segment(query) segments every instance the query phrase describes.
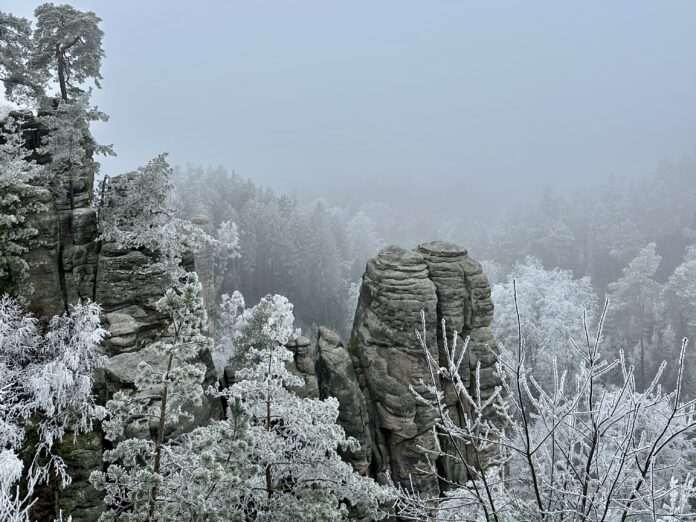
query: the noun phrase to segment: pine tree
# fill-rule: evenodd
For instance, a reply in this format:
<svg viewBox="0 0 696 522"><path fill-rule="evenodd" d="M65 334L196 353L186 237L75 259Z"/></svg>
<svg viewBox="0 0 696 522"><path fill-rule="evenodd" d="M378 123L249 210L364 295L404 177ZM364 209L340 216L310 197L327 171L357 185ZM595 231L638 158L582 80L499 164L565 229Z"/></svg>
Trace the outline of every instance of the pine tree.
<svg viewBox="0 0 696 522"><path fill-rule="evenodd" d="M665 304L665 309L661 319L667 324L660 333L665 346L672 345L672 352L676 354L678 349L679 340L685 337L696 340L696 246L692 246L687 249L681 264L677 266L664 287L662 298ZM692 372L687 372L684 378L686 391L690 397L696 396L696 379ZM694 362L694 358L687 356L687 365L691 366ZM670 375L672 383L676 380L676 375Z"/></svg>
<svg viewBox="0 0 696 522"><path fill-rule="evenodd" d="M136 380L137 392L117 391L106 406L109 416L103 423L104 435L115 444L115 448L105 452L103 457L108 466L107 472L94 472L91 480L95 487L106 492L106 502L110 510L102 516L102 520L148 520L175 519L193 511L198 516L195 506L197 500L178 499L179 490L187 480L204 472L208 464L220 465L210 454L200 455L201 448L211 444L211 434L198 431L178 437L165 439L165 435L183 419L192 419L190 408L200 405L204 395L202 385L206 367L193 361L202 349L209 345L209 339L202 334L207 318L201 295L202 288L195 273L188 273L183 283L169 289L157 303L157 309L168 317L169 323L168 337L162 339L151 347L161 358L162 364L155 367L141 361ZM147 438L123 438L134 428L133 421L146 427L151 423L156 426L154 441ZM240 433L220 433L222 444L236 445Z"/></svg>
<svg viewBox="0 0 696 522"><path fill-rule="evenodd" d="M133 172L109 179L104 183L98 203L99 215L100 240L118 244L125 248L144 249L157 257L157 263L174 281L184 273L180 265L183 252L188 248L195 252L204 247L209 246L236 257L238 236L233 224L227 224L224 230L220 230L221 241L209 235L200 227L178 217L176 209L170 204L172 186L170 180L172 170L166 158L167 154L161 154Z"/></svg>
<svg viewBox="0 0 696 522"><path fill-rule="evenodd" d="M3 51L0 55L0 79L3 83L5 88L5 96L8 100L20 103L27 103L38 98L42 92L42 81L30 67L28 63L32 56L33 44L31 37L32 31L29 20L0 11L0 47Z"/></svg>
<svg viewBox="0 0 696 522"><path fill-rule="evenodd" d="M288 371L285 364L293 358L292 353L284 346L293 334L293 307L282 295L266 296L256 306L241 313L236 322L236 348L241 360L241 366L235 373L235 383L222 394L232 400L239 400L250 417L250 458L260 471L252 479L245 501L252 519L262 521L288 521L343 520L348 516L348 507L363 504L374 520L387 516L381 509L391 498L390 490L354 473L351 467L339 458L338 448L355 447L356 441L346 437L344 431L336 423L338 416L338 402L333 397L325 400L300 398L289 388L302 386L304 380Z"/></svg>
<svg viewBox="0 0 696 522"><path fill-rule="evenodd" d="M95 86L100 87L101 73L101 63L104 53L101 45L103 33L99 27L101 20L93 11L80 11L69 5L55 5L51 3L45 3L36 8L34 14L37 20L33 36L34 46L30 67L43 71L45 77L58 82L61 98L68 102L68 94L79 90L75 83L83 83L89 79L93 79Z"/></svg>

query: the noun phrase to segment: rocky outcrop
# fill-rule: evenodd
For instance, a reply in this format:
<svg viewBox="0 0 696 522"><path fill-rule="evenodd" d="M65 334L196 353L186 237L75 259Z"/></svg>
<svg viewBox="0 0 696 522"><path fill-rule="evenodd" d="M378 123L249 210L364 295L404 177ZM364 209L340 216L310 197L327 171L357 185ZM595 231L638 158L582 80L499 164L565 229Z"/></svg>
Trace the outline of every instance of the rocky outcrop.
<svg viewBox="0 0 696 522"><path fill-rule="evenodd" d="M117 389L133 388L138 364L143 360L156 367L163 362L153 352L151 345L154 339L166 330L166 322L154 305L171 283L152 252L124 248L112 243L101 244L96 210L93 206L94 164L88 153L82 164L67 173L59 173L41 186L30 186L24 192L24 204L41 203L41 210L28 218L38 233L24 258L29 266L28 282L33 291L28 298L28 308L43 320L65 312L70 305L88 299L102 305L104 326L110 333L103 346L104 353L110 357L108 364L97 378L95 393L105 402ZM73 520L92 521L99 517L103 504L101 495L88 483L89 474L100 467L103 447L101 433L97 431L74 438L70 434L59 446L59 452L68 465L73 482L67 489L50 493L52 507L42 505L41 520L57 517L59 509L72 514ZM37 154L45 131L30 113L10 113L13 118L23 120L21 128L30 159L46 165L51 158ZM188 408L195 419L176 427L179 433L223 415L220 399L206 399L202 405ZM202 349L196 361L206 365L204 388L217 380L210 352ZM183 259L184 268L195 270L193 255L189 253ZM144 426L141 434L148 437L153 431L153 426ZM212 275L206 286L209 295L212 282Z"/></svg>
<svg viewBox="0 0 696 522"><path fill-rule="evenodd" d="M42 182L42 186L31 186L25 193L23 204L28 206L39 202L44 209L28 219L37 232L32 249L23 257L29 266L29 281L33 289L30 306L31 310L39 316L49 316L65 311L69 304L84 299L94 299L97 255L98 253L96 211L91 205L93 195L94 165L90 152L84 157L81 165L77 165L68 172L52 172ZM40 165L47 165L50 158L38 152L46 133L32 113L15 111L8 115L19 123L29 157Z"/></svg>
<svg viewBox="0 0 696 522"><path fill-rule="evenodd" d="M443 367L447 361L441 326L444 319L448 339L456 338L459 348L469 338L468 361L460 370L465 384L474 389L476 368L480 365L481 392L484 397L492 393L499 382L494 370L496 344L491 329L493 310L488 281L479 263L469 257L466 249L447 242L433 242L420 245L414 251L389 246L367 262L350 341L346 349L336 334L324 328L320 329L317 345L317 375L321 396L337 396L340 406L339 421L348 434L361 442L361 451L344 455L360 473L368 473L382 481L388 472L393 480L424 494L437 495L453 484L464 484L468 479L466 467L457 460L438 459L433 465L426 450L454 451L448 439L438 439L433 430L436 413L416 399L412 390L427 396L423 381L430 382L431 378L423 350L414 332L425 330L428 351ZM445 401L452 419L463 419L462 403L448 384L438 382L445 395ZM470 463L474 456L467 455Z"/></svg>
<svg viewBox="0 0 696 522"><path fill-rule="evenodd" d="M135 378L138 372L138 366L142 361L156 370L166 371L166 360L151 344L138 351L121 353L110 358L104 370L104 384L108 396L119 390L126 389L135 390ZM192 418L183 418L174 429L165 433L165 437L177 436L194 428L205 424L211 419L219 419L223 415L221 401L207 397L202 398L201 404L195 404L191 401L184 405L184 409ZM217 378L213 368L209 351L205 349L198 354L198 360L205 365L208 369L201 382L203 389L215 384ZM155 437L158 429L156 420L150 420L149 424L134 425L127 428L134 435ZM161 388L148 390L148 392L157 395L161 394ZM174 359L174 368L180 360Z"/></svg>
<svg viewBox="0 0 696 522"><path fill-rule="evenodd" d="M418 246L417 250L422 254L429 269L431 280L435 283L437 298L437 337L439 361L441 366L447 366L447 356L444 344L443 333L451 340L456 335L456 345L462 348L468 337L468 366L461 369L461 376L472 393L476 385L475 379L476 369L480 365L480 391L483 398L488 398L500 383L495 373L495 339L492 332L493 306L489 284L480 264L469 257L466 249L447 242L436 241ZM462 484L468 479L466 470L459 460L441 459L438 463L441 473L451 482ZM442 382L445 395L445 401L450 417L461 424L467 407L466 401L460 401L452 387ZM450 438L441 438L440 443L445 453L452 454L467 453L467 448L453 448ZM447 331L441 332L444 319ZM468 455L470 462L474 461L473 455Z"/></svg>
<svg viewBox="0 0 696 522"><path fill-rule="evenodd" d="M97 225L97 219L96 208L77 208L60 212L60 220L61 258L65 290L65 299L69 304L84 299L94 299L96 291L97 262L98 258Z"/></svg>
<svg viewBox="0 0 696 522"><path fill-rule="evenodd" d="M103 495L93 488L89 482L90 474L102 466L102 436L98 429L93 432L81 435L74 440L72 436L68 436L60 442L57 451L63 457L70 472L72 482L70 487L65 490L54 490L56 502L55 510L71 515L73 521L93 521L97 519L102 511L103 501ZM55 515L51 514L50 518L38 518L38 520L54 520Z"/></svg>
<svg viewBox="0 0 696 522"><path fill-rule="evenodd" d="M153 257L145 252L124 249L112 243L102 245L97 265L97 277L95 299L104 309L105 327L111 334L104 344L106 354L113 356L126 352L138 351L153 341L165 328L164 318L156 311L155 304L170 284L166 275Z"/></svg>
<svg viewBox="0 0 696 522"><path fill-rule="evenodd" d="M358 441L361 447L357 450L346 450L343 456L353 467L359 473L365 475L369 473L372 456L373 441L366 398L362 391L361 383L356 372L356 367L361 368L356 360L346 349L337 334L325 327L320 327L318 334L317 347L317 375L320 398L335 397L339 403L339 423L346 432L347 436L352 437Z"/></svg>
<svg viewBox="0 0 696 522"><path fill-rule="evenodd" d="M304 380L304 385L300 387L293 387L292 390L299 396L303 398L319 398L319 389L314 360L310 355L311 341L307 338L303 336L299 336L290 340L286 346L293 354L293 360L287 362L286 367L292 373L300 377Z"/></svg>
<svg viewBox="0 0 696 522"><path fill-rule="evenodd" d="M432 430L435 419L434 411L416 399L410 387L423 394L427 392L421 382L429 380L429 372L423 352L416 339L415 329L420 327L422 309L426 312L426 328L428 332L435 332L437 298L434 284L429 278L428 267L421 254L396 247L387 247L368 262L361 289L350 344L356 355L365 379L364 393L372 411L371 426L373 443L372 458L373 473L380 479L388 470L394 480L406 484L411 480L417 490L427 494L436 494L438 487L436 474L429 472L429 459L417 446L434 449L438 446Z"/></svg>
<svg viewBox="0 0 696 522"><path fill-rule="evenodd" d="M29 266L29 282L32 294L29 309L39 317L48 317L64 312L66 304L63 295L61 283L63 278L60 269L61 248L57 215L54 198L50 191L43 187L30 187L23 201L24 205L40 204L41 211L29 217L29 223L37 232L31 249L22 256Z"/></svg>

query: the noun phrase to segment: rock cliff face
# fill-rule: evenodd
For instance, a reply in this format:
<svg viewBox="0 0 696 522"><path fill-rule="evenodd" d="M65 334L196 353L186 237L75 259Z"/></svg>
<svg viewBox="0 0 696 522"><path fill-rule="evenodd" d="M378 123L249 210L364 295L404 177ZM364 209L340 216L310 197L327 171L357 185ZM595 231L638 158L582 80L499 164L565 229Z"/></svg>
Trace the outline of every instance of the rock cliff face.
<svg viewBox="0 0 696 522"><path fill-rule="evenodd" d="M119 389L134 387L134 380L139 362L146 359L155 366L163 362L155 359L149 346L155 337L167 327L164 318L155 310L155 302L163 295L170 283L152 255L144 251L124 249L114 243L100 243L96 209L93 205L94 165L91 157L85 157L84 165L70 175L60 175L48 187L31 187L26 198L43 203L44 210L29 218L38 232L32 247L24 256L30 268L29 281L34 291L29 297L29 309L39 317L46 318L65 312L71 305L87 298L102 305L104 326L111 334L104 344L104 353L110 357L108 364L97 378L96 392L103 402ZM103 501L89 483L90 472L100 467L103 442L99 431L78 437L74 444L71 435L60 445L59 451L69 466L73 481L68 489L57 492L46 491L34 515L39 519L54 520L60 510L71 514L74 521L90 521L98 519ZM14 117L26 120L21 128L31 158L43 165L50 159L36 153L44 133L30 114L10 113ZM222 414L221 402L207 401L193 411L195 418L193 424L201 424ZM208 384L215 383L216 376L210 352L199 353L200 360L208 369L205 379ZM197 260L189 254L183 261L187 270L194 270ZM153 432L155 426L140 426L141 435L147 436ZM177 431L189 430L192 425L181 425Z"/></svg>
<svg viewBox="0 0 696 522"><path fill-rule="evenodd" d="M94 299L98 252L96 209L91 206L94 180L94 163L90 155L86 155L83 163L70 174L61 174L46 187L32 187L26 197L28 201L38 201L44 205L44 211L32 217L31 222L38 232L35 247L24 256L30 267L30 281L34 288L30 307L38 316L49 316L64 312L69 304L85 298ZM24 122L20 127L31 157L39 164L47 164L50 158L38 154L37 150L45 133L30 113L12 112L9 116Z"/></svg>
<svg viewBox="0 0 696 522"><path fill-rule="evenodd" d="M426 312L426 330L435 332L437 299L435 286L429 277L428 267L420 253L390 246L368 261L361 288L350 345L357 356L359 367L364 376L364 392L372 411L369 428L374 444L371 466L374 474L380 479L388 470L395 481L406 484L410 474L415 488L426 494L436 494L438 487L436 476L426 471L429 467L425 453L418 446L433 450L438 446L431 429L435 420L433 411L415 398L409 386L421 393L427 392L420 383L430 378L423 352L414 333L421 323L421 309Z"/></svg>
<svg viewBox="0 0 696 522"><path fill-rule="evenodd" d="M319 390L318 381L315 368L315 364L310 354L311 341L305 337L301 336L291 340L286 346L293 354L293 360L287 362L287 367L290 372L300 377L304 380L304 385L293 389L296 394L303 398L319 398Z"/></svg>
<svg viewBox="0 0 696 522"><path fill-rule="evenodd" d="M415 251L389 246L369 261L363 279L351 338L346 349L334 333L324 329L319 331L317 373L321 396L332 395L338 397L341 410L339 421L347 432L361 442L361 451L345 456L360 473L368 473L383 480L387 471L395 481L426 494L438 494L449 486L436 478L438 474L455 483L463 483L468 479L466 469L461 463L440 458L433 469L423 449L448 448L449 440L437 440L432 429L435 422L435 413L416 400L410 388L425 394L421 381L431 381L423 351L414 332L425 327L428 349L441 366L447 364L441 327L444 319L449 340L456 334L460 348L469 337L468 363L461 370L464 383L473 388L475 369L480 362L482 395L490 394L499 383L494 371L496 343L491 330L493 310L488 282L479 263L469 257L466 249L447 242L433 242L420 245ZM444 386L446 402L453 419L460 419L463 412L453 389Z"/></svg>
<svg viewBox="0 0 696 522"><path fill-rule="evenodd" d="M356 451L347 450L343 456L353 465L356 471L362 474L369 474L372 457L373 441L367 400L363 391L365 384L358 360L347 351L337 334L322 326L318 333L317 350L318 360L316 369L320 398L335 397L339 402L339 417L338 421L348 436L355 438L360 444L360 449Z"/></svg>

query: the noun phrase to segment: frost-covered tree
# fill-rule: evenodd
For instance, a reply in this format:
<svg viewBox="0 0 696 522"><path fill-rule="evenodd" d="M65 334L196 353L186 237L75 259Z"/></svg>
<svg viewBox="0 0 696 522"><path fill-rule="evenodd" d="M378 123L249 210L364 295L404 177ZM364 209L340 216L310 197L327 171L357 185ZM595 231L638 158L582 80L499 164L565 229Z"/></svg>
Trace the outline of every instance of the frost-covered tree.
<svg viewBox="0 0 696 522"><path fill-rule="evenodd" d="M32 31L29 20L0 11L0 50L0 79L3 83L5 88L5 97L9 100L17 102L26 102L31 99L35 99L41 92L40 81L28 66L28 62L32 55L33 44L31 39Z"/></svg>
<svg viewBox="0 0 696 522"><path fill-rule="evenodd" d="M26 103L41 102L49 82L57 82L60 98L65 101L84 92L82 85L91 79L96 87L100 87L101 73L101 63L104 53L102 46L103 33L99 27L101 19L90 11L81 11L69 5L56 5L52 3L46 3L37 7L34 12L36 23L33 31L29 20L0 12L0 79L5 85L6 96L11 100Z"/></svg>
<svg viewBox="0 0 696 522"><path fill-rule="evenodd" d="M239 237L239 231L237 225L229 220L224 220L216 229L215 235L221 246L220 253L220 261L227 261L238 258L240 255L238 251Z"/></svg>
<svg viewBox="0 0 696 522"><path fill-rule="evenodd" d="M374 517L380 517L380 504L389 498L389 491L358 475L338 456L337 447L354 444L336 424L338 402L301 399L285 387L302 385L302 380L285 369L285 362L293 356L284 346L294 331L291 305L280 296L266 298L253 308L244 310L239 296L229 300L230 322L223 323L236 331L231 337L238 351L240 364L234 386L222 391L211 389L209 393L226 398L228 405L226 419L212 421L187 433L166 439L162 435L187 412L182 408L186 401L199 401L203 394L201 383L204 369L187 361L207 342L200 334L205 317L200 296L200 284L191 274L182 289L169 291L158 306L170 314L173 340L165 344L164 359L168 364L164 372L141 364L136 393L118 392L107 405L111 417L103 423L107 437L116 443L115 449L105 452L104 458L110 464L106 472L95 472L92 477L93 485L106 492L106 501L110 508L102 520L335 520L346 517L347 503L365 503ZM126 438L129 424L136 419L149 420L158 424L155 442L146 438Z"/></svg>
<svg viewBox="0 0 696 522"><path fill-rule="evenodd" d="M102 155L113 155L112 146L96 144L90 133L89 123L93 121L108 121L108 116L96 107L89 105L89 93L80 93L69 101L56 101L54 109L39 117L40 124L46 127L47 133L38 152L49 155L51 159L51 164L54 169L63 169L85 163L85 155L94 153Z"/></svg>
<svg viewBox="0 0 696 522"><path fill-rule="evenodd" d="M150 520L173 519L185 509L181 501L175 501L188 474L197 472L194 454L188 461L181 451L187 444L203 443L192 439L182 440L178 437L165 439L165 434L172 431L182 419L193 419L189 408L200 405L203 398L202 384L206 367L193 361L209 342L202 332L207 318L201 295L202 288L195 273L189 273L182 284L170 288L157 303L157 309L169 318L169 335L152 346L162 364L153 366L144 361L139 364L135 392L117 391L107 405L108 417L103 424L105 436L115 444L114 449L105 452L103 457L108 466L107 472L93 472L92 481L96 488L106 492L106 500L109 510L102 518L106 520ZM127 437L140 429L148 435L151 422L156 427L154 441L147 437Z"/></svg>
<svg viewBox="0 0 696 522"><path fill-rule="evenodd" d="M239 253L240 236L239 229L235 223L229 220L224 220L218 226L215 231L215 238L217 241L217 245L215 249L215 280L214 282L216 295L224 283L226 277L232 266L231 262L239 258L241 254Z"/></svg>
<svg viewBox="0 0 696 522"><path fill-rule="evenodd" d="M240 326L241 317L245 309L245 302L241 292L236 292L231 295L223 294L216 314L215 337L215 349L213 352L213 359L219 378L223 377L225 367L234 362L239 363L238 351L238 346L241 347L244 342L242 338L244 333Z"/></svg>
<svg viewBox="0 0 696 522"><path fill-rule="evenodd" d="M446 456L459 460L466 466L472 481L437 498L429 498L401 489L396 510L402 518L418 520L514 522L520 520L563 521L691 520L695 515L692 504L696 498L696 486L684 457L693 454L692 439L696 425L694 402L683 399L684 354L688 343L684 340L678 361L676 389L667 393L658 385L665 363L644 390L636 385L633 367L627 364L622 352L617 360L603 358L600 348L606 306L596 336L585 333L584 340L573 343L576 356L574 366L568 371L562 371L554 364L554 382L542 384L528 365L527 351L521 337L512 349L502 347L498 359L498 370L503 384L490 396L482 394L477 370L473 394L469 393L460 376L459 367L466 360L467 346L456 346L456 334L449 345L445 334L446 367L440 367L428 350L425 331L418 333L432 375L427 396L417 396L432 407L438 417L435 431L458 442L454 447L466 447L466 452ZM452 382L466 413L463 424L449 418L438 379ZM607 374L617 371L621 377L618 385L607 384ZM508 419L505 423L491 421L491 410ZM483 454L488 465L483 469L475 464Z"/></svg>
<svg viewBox="0 0 696 522"><path fill-rule="evenodd" d="M343 429L337 425L338 403L333 397L323 400L299 397L288 388L303 386L303 380L289 371L285 365L294 356L285 346L294 331L293 307L282 295L266 296L253 308L244 310L237 319L237 349L241 359L241 367L235 372L235 383L222 394L229 399L240 401L250 417L250 459L260 471L252 478L245 502L248 517L260 521L341 520L347 518L349 505L363 505L373 519L383 518L382 506L392 498L390 489L376 484L372 479L360 476L338 455L338 448L355 446L358 442L345 436Z"/></svg>
<svg viewBox="0 0 696 522"><path fill-rule="evenodd" d="M42 138L42 143L37 152L50 156L50 161L44 168L51 174L49 185L53 191L62 196L67 193L71 208L75 208L74 194L75 190L74 186L81 170L87 169L93 172L97 170L99 165L91 159L93 154L114 155L112 146L97 144L90 131L90 123L94 121L108 121L107 115L89 105L89 93L78 93L70 101L58 100L54 103L52 109L38 117L39 124L45 128L47 132Z"/></svg>
<svg viewBox="0 0 696 522"><path fill-rule="evenodd" d="M149 161L145 166L139 167L137 171L112 178L105 179L101 189L99 205L100 210L99 219L102 240L121 244L126 247L141 248L162 253L165 257L174 255L179 249L174 226L174 211L168 206L168 197L172 187L169 178L171 169L166 159L166 154L162 154Z"/></svg>
<svg viewBox="0 0 696 522"><path fill-rule="evenodd" d="M94 369L104 365L105 357L99 353L98 347L106 332L100 327L100 308L94 303L75 305L65 314L52 318L45 333L41 333L37 320L24 312L20 306L8 296L0 296L0 449L0 520L27 522L36 486L50 480L58 480L63 487L71 482L64 461L52 451L54 444L70 432L75 435L91 431L93 420L103 418L105 409L95 404L92 390ZM19 458L19 453L26 443L29 429L33 434L30 446L31 459L26 464Z"/></svg>
<svg viewBox="0 0 696 522"><path fill-rule="evenodd" d="M507 279L506 273L501 264L495 261L489 260L483 260L479 263L481 263L483 270L483 272L486 276L492 288L500 284L504 284Z"/></svg>
<svg viewBox="0 0 696 522"><path fill-rule="evenodd" d="M495 332L498 340L508 347L517 343L518 329L514 288L516 284L522 332L528 356L528 363L537 378L549 383L552 379L552 358L556 357L560 368L564 369L571 365L576 356L571 344L572 340L581 338L583 334L583 315L586 311L589 322L596 313L597 297L593 291L589 278L574 279L571 271L559 269L546 270L538 259L528 257L525 262L516 264L504 284L494 285L491 298L495 304Z"/></svg>
<svg viewBox="0 0 696 522"><path fill-rule="evenodd" d="M99 204L99 223L102 241L114 242L126 247L141 248L160 253L165 257L173 257L178 255L180 247L174 224L174 210L169 207L168 202L169 193L172 187L169 178L171 170L165 154L161 154L133 172L112 178L105 179L102 185Z"/></svg>
<svg viewBox="0 0 696 522"><path fill-rule="evenodd" d="M31 66L43 72L46 77L58 82L61 98L67 102L69 91L79 91L76 84L81 84L90 79L99 87L101 78L101 63L104 53L101 45L103 33L99 27L101 20L93 11L81 11L69 5L55 5L51 3L45 3L36 8L34 14L36 18L36 25L33 35L34 46Z"/></svg>
<svg viewBox="0 0 696 522"><path fill-rule="evenodd" d="M608 294L612 303L609 318L610 327L619 334L612 336L612 341L619 344L629 354L633 351L638 371L638 387L648 386L648 367L651 363L651 353L657 349L652 343L660 315L662 285L654 279L662 257L656 253L656 243L650 243L644 247L623 271L623 277L608 286Z"/></svg>
<svg viewBox="0 0 696 522"><path fill-rule="evenodd" d="M674 271L670 277L664 291L668 307L667 318L677 324L678 335L683 336L696 333L696 245L687 248L683 261Z"/></svg>
<svg viewBox="0 0 696 522"><path fill-rule="evenodd" d="M44 170L33 161L26 161L22 135L18 128L20 123L9 117L2 129L0 140L4 141L0 146L0 291L10 291L25 293L27 289L23 288L28 269L27 265L20 255L26 251L37 232L28 220L30 214L39 211L42 207L37 203L30 203L23 199L31 188L29 184L36 181Z"/></svg>
<svg viewBox="0 0 696 522"><path fill-rule="evenodd" d="M183 251L188 247L195 251L206 245L225 250L231 255L237 255L236 243L238 236L233 225L228 223L219 231L221 240L217 240L189 221L177 217L175 209L170 206L169 199L172 188L170 178L172 170L166 158L167 154L161 154L136 171L104 180L99 198L99 224L102 241L114 242L124 247L136 249L142 248L157 255L160 263L175 278L182 273L180 262Z"/></svg>
<svg viewBox="0 0 696 522"><path fill-rule="evenodd" d="M668 324L664 327L662 334L663 343L669 342L671 336L673 345L677 344L676 340L685 337L696 338L696 246L692 246L687 249L681 264L677 266L664 288L663 294L664 310L661 321ZM696 380L690 371L685 377L685 384L687 392L693 397L696 392ZM687 356L687 363L693 364L694 359Z"/></svg>

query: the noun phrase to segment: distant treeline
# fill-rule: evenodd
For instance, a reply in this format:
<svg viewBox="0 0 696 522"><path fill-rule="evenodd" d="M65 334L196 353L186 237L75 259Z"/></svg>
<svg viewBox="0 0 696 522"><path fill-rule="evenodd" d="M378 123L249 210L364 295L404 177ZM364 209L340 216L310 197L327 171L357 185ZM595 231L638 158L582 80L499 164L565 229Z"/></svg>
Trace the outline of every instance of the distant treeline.
<svg viewBox="0 0 696 522"><path fill-rule="evenodd" d="M294 303L297 322L312 334L315 326L326 325L346 334L350 329L356 296L356 284L362 274L365 260L381 246L371 220L363 212L353 213L333 207L321 201L301 203L296 197L276 194L270 189L259 187L235 174L220 168L210 169L189 167L174 169L175 205L185 218L204 213L211 221L211 227L216 227L225 220L237 223L239 230L239 258L224 261L226 266L219 268L218 295L240 291L248 302L256 302L267 293L278 293L286 296Z"/></svg>
<svg viewBox="0 0 696 522"><path fill-rule="evenodd" d="M602 295L608 284L621 277L623 268L649 243L655 242L662 261L655 277L664 282L682 261L686 247L696 243L696 158L688 157L676 162L664 163L654 176L630 182L614 183L584 189L569 197L547 187L537 200L525 205L520 205L505 214L495 223L467 223L454 219L439 228L440 235L465 243L477 258L497 262L506 273L515 262L530 256L540 259L546 268L558 267L572 270L576 277L589 275L596 290Z"/></svg>
<svg viewBox="0 0 696 522"><path fill-rule="evenodd" d="M381 203L366 203L358 208L340 208L321 200L305 201L301 196L279 195L223 168L184 167L174 169L175 204L185 218L200 214L208 215L212 228L227 220L235 222L240 230L240 257L226 262L218 287L220 294L239 290L252 303L269 293L282 293L294 303L298 321L306 328L323 324L338 330L345 336L350 330L359 281L367 259L385 245L395 243L411 247L426 240L447 239L467 246L476 259L486 261L492 283L503 280L517 262L531 256L540 260L547 269L558 267L571 270L576 277L590 276L595 291L603 297L609 284L621 278L623 269L648 243L655 242L661 259L655 278L664 283L683 259L686 248L696 242L696 159L686 158L676 162L665 163L654 176L630 182L609 184L584 189L571 196L563 195L549 188L542 191L538 199L507 211L495 222L480 222L455 216L447 221L420 214L417 208L400 209Z"/></svg>

